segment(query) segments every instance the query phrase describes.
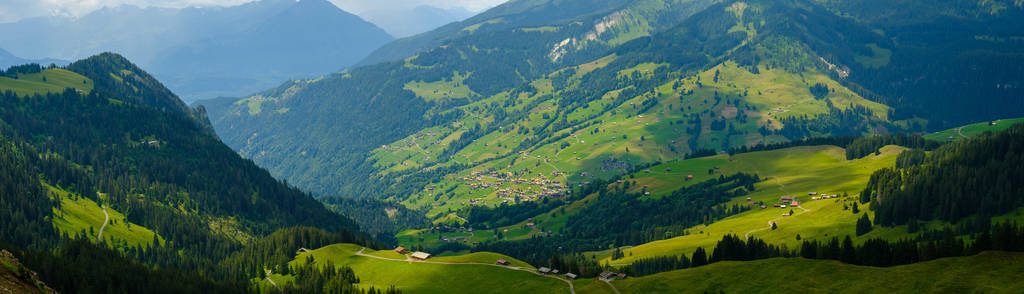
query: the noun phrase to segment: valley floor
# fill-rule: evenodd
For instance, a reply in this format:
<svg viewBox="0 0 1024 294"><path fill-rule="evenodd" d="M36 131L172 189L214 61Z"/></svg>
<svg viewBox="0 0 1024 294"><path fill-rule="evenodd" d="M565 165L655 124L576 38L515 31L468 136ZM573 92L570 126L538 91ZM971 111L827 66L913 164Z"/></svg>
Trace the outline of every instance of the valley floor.
<svg viewBox="0 0 1024 294"><path fill-rule="evenodd" d="M778 258L746 262L722 262L702 267L669 272L612 282L623 293L704 293L708 292L741 293L1017 293L1024 288L1024 280L1020 280L1020 273L1024 272L1024 253L994 252L984 252L975 256L948 258L908 265L883 268L849 265L833 261L792 258Z"/></svg>
<svg viewBox="0 0 1024 294"><path fill-rule="evenodd" d="M597 279L581 279L570 282L557 276L539 274L529 265L503 255L491 253L476 253L465 255L433 258L426 261L415 261L408 257L388 250L375 251L351 244L337 244L298 254L292 265L303 262L311 255L317 263L332 262L339 266L349 266L360 276L362 288L385 288L393 284L405 293L676 293L700 293L713 292L736 293L864 293L874 292L895 293L1014 293L1024 287L1024 280L1019 279L1019 273L1024 272L1024 253L989 251L974 256L947 258L908 265L883 268L851 265L829 260L815 260L800 258L777 258L744 262L720 262L705 266L607 282ZM276 288L270 281L283 285L293 280L292 276L272 274L269 279L259 280L260 288L267 290ZM511 266L500 266L493 263L499 258L511 261Z"/></svg>

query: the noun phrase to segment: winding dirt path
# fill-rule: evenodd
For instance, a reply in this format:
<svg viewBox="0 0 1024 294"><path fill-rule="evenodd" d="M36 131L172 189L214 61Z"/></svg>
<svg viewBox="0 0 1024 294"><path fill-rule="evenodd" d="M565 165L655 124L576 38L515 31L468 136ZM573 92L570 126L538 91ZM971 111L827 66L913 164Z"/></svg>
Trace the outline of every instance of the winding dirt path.
<svg viewBox="0 0 1024 294"><path fill-rule="evenodd" d="M265 279L272 285L280 292L282 292L282 291L281 287L276 284L270 277L272 273L272 271L270 270L266 270L265 273L266 275Z"/></svg>
<svg viewBox="0 0 1024 294"><path fill-rule="evenodd" d="M574 286L570 280L551 275L544 275L532 269L509 266L505 266L487 263L467 262L448 262L426 261L427 260L420 261L416 261L408 257L405 259L397 259L375 256L362 253L367 248L362 247L355 255L387 261L408 262L424 263L433 264L456 265L474 265L489 266L512 270L528 272L540 276L559 280L568 284L570 293L575 294Z"/></svg>
<svg viewBox="0 0 1024 294"><path fill-rule="evenodd" d="M617 294L621 294L621 293L609 280L605 280L601 279Z"/></svg>
<svg viewBox="0 0 1024 294"><path fill-rule="evenodd" d="M97 238L97 242L102 242L102 235L105 228L108 225L109 221L109 214L107 213L105 205L101 205L102 210L105 216L105 220L103 224L99 230Z"/></svg>
<svg viewBox="0 0 1024 294"><path fill-rule="evenodd" d="M967 139L969 138L962 133L962 128L964 127L959 127L961 128L957 128L956 130L959 136L963 138Z"/></svg>

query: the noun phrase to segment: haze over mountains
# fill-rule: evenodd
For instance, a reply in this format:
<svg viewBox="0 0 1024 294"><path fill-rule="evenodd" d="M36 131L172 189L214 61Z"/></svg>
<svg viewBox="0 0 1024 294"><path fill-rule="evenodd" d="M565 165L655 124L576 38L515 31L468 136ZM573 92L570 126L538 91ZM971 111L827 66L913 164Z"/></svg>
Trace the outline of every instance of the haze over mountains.
<svg viewBox="0 0 1024 294"><path fill-rule="evenodd" d="M0 49L0 67L5 69L12 66L26 64L31 63L35 63L45 65L55 64L61 66L68 64L69 62L64 60L52 59L27 59L15 56L9 52L1 48Z"/></svg>
<svg viewBox="0 0 1024 294"><path fill-rule="evenodd" d="M403 7L396 7L389 9L379 9L362 12L360 15L369 21L379 26L393 36L397 38L407 37L428 31L446 24L463 20L474 15L475 13L464 8L460 7L456 7L447 9L425 5L422 5L411 8Z"/></svg>
<svg viewBox="0 0 1024 294"><path fill-rule="evenodd" d="M358 61L371 51L393 38L376 26L338 8L325 0L264 0L236 6L174 9L153 7L141 8L128 5L101 9L79 18L38 17L0 25L0 46L17 56L34 59L39 58L78 59L100 52L116 52L124 55L148 69L187 101L199 98L246 95L274 86L285 80L296 78L310 78L340 70Z"/></svg>
<svg viewBox="0 0 1024 294"><path fill-rule="evenodd" d="M4 25L45 48L58 36L82 43L83 50L102 50L79 32L127 47L155 68L177 68L183 79L236 87L220 74L234 73L257 81L269 65L293 72L341 61L344 47L363 48L365 57L346 59L352 66L299 79L287 78L254 94L200 100L190 106L147 69L116 53L99 53L63 66L18 65L0 71L0 292L127 293L332 293L355 294L446 293L1019 293L1024 281L1024 139L1024 0L512 0L479 14L417 35L415 28L384 25L413 35L391 41L385 31L322 0L277 1L208 9L111 8L74 20L35 19ZM457 19L461 16L396 4L394 10ZM0 51L0 62L43 62L20 57ZM417 26L437 25L395 11ZM380 37L380 48L351 43Z"/></svg>

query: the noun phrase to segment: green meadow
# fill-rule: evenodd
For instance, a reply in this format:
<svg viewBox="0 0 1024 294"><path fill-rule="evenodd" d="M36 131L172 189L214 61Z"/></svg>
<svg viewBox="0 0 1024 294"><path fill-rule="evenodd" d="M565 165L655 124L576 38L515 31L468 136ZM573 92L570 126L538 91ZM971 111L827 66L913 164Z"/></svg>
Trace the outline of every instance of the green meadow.
<svg viewBox="0 0 1024 294"><path fill-rule="evenodd" d="M383 259L357 255L362 247L352 244L335 244L308 252L299 253L291 264L296 265L303 263L311 255L317 263L330 261L339 266L350 266L360 279L359 287L366 289L373 287L379 289L394 285L404 293L566 293L569 289L567 283L561 280L534 274L532 267L525 263L503 255L491 253L476 253L458 256L432 258L425 262L408 261L405 256L389 250L375 251L365 248L362 253ZM274 274L269 277L281 286L294 277ZM493 266L497 259L505 259L512 263L510 267ZM258 282L261 289L273 289L265 279Z"/></svg>
<svg viewBox="0 0 1024 294"><path fill-rule="evenodd" d="M867 182L873 171L894 165L897 155L905 148L894 146L885 146L880 154L846 161L844 149L833 146L809 146L734 155L731 159L727 154L660 165L634 175L636 183L633 189L638 191L646 185L652 197L659 197L683 186L710 178L742 172L759 175L763 181L755 185L755 191L746 196L736 198L729 204L748 205L748 201L765 202L766 210L755 206L749 211L720 220L706 226L701 225L690 228L686 235L623 249L624 258L610 261L610 253L606 251L593 253L603 261L618 265L627 264L639 258L671 255L690 254L698 247L709 249L725 235L752 236L776 245L798 246L797 234L802 239L828 239L839 236L854 235L856 221L860 214L869 213L865 205L857 215L852 213L853 200ZM857 239L862 240L873 237L902 236L905 230L898 228L880 228ZM774 208L773 204L778 203L781 196L794 196L800 203L800 207ZM810 192L850 196L833 199L811 200ZM685 181L687 175L693 175L695 180ZM772 222L776 223L777 229L769 229ZM783 216L792 210L793 216Z"/></svg>
<svg viewBox="0 0 1024 294"><path fill-rule="evenodd" d="M541 80L534 83L540 91L532 96L522 95L516 104L506 106L504 112L524 114L514 123L500 128L473 141L449 158L440 158L443 151L459 136L478 125L485 127L496 122L485 109L499 106L509 97L503 93L461 107L470 115L456 123L423 131L375 151L377 166L388 172L437 165L469 164L472 168L444 176L442 180L405 199L403 203L414 208L429 208L428 217L441 218L475 201L477 205L498 205L509 200L497 197L498 189L526 189L520 185L505 185L483 189L472 188L463 179L471 173L490 170L528 172L533 179L541 174L551 176L553 172L560 172L559 181L577 183L616 176L628 170L632 164L643 162L669 162L683 158L691 149L687 122L696 116L703 126L696 141L699 148L719 150L732 146L782 142L786 139L779 136L763 136L757 131L761 126L781 127L780 118L796 116L813 116L828 113L827 102L813 97L808 88L817 83L825 84L833 90L827 97L836 108L845 109L852 104L866 107L879 119L885 119L889 107L864 99L822 73L812 72L796 75L783 70L765 68L754 74L730 61L689 77L667 83L650 92L627 98L620 104L613 104L623 89L607 92L604 98L592 101L585 107L562 111L553 99L539 100L550 95L550 80ZM557 138L517 151L516 147L534 138L531 130L546 127L551 118L561 115L570 120L584 122L587 127L557 130L551 136ZM576 74L567 81L571 88L582 73L606 66L615 59L614 55L575 68ZM648 75L663 64L644 63L618 72L619 76ZM725 119L729 127L737 131L731 133L710 129L711 121ZM659 102L648 110L640 107L649 98ZM742 110L732 101L743 101ZM448 83L452 83L460 77L457 73ZM425 84L418 84L417 89L427 89ZM716 95L722 98L718 103L713 99ZM681 96L681 90L693 93ZM449 84L443 91L453 91Z"/></svg>
<svg viewBox="0 0 1024 294"><path fill-rule="evenodd" d="M92 80L73 72L67 70L56 68L51 69L46 69L39 73L31 74L19 74L18 80L7 77L0 77L0 88L13 90L18 96L28 96L37 94L56 93L62 92L68 88L73 88L88 93L92 91L94 84Z"/></svg>
<svg viewBox="0 0 1024 294"><path fill-rule="evenodd" d="M642 277L629 278L612 282L621 293L841 293L1019 293L1024 287L1024 280L1020 279L1020 273L1024 271L1024 254L1003 252L984 252L975 256L947 258L907 265L884 268L849 265L833 261L796 258L777 258L745 262L721 262L697 268L673 271Z"/></svg>
<svg viewBox="0 0 1024 294"><path fill-rule="evenodd" d="M139 247L146 248L152 245L156 233L145 227L127 221L127 216L107 206L106 212L109 217L107 225L103 227L105 221L104 208L92 200L87 198L78 196L52 186L48 186L51 192L62 201L59 208L54 208L54 224L60 232L73 236L84 232L86 237L92 240L97 240L101 229L103 233L102 237L104 242L113 248ZM159 242L163 242L162 238L157 237Z"/></svg>
<svg viewBox="0 0 1024 294"><path fill-rule="evenodd" d="M990 122L984 122L976 123L957 128L950 129L925 135L924 138L931 140L943 142L956 141L977 136L985 132L996 132L1004 130L1015 124L1024 122L1024 118L1014 118L1012 119L995 120Z"/></svg>

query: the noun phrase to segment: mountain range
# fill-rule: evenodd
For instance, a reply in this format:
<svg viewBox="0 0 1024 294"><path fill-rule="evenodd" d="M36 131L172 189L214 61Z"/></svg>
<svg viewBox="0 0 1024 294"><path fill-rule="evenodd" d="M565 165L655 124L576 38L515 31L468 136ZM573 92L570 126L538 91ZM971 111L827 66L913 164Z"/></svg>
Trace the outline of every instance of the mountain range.
<svg viewBox="0 0 1024 294"><path fill-rule="evenodd" d="M102 52L63 66L29 63L0 70L0 288L19 293L560 293L792 293L934 292L943 293L1017 293L1024 285L1024 226L1024 107L1021 98L1024 3L1019 0L885 1L863 0L515 0L461 21L386 44L347 70L308 79L287 79L277 87L240 98L222 97L188 105L154 75L122 55ZM329 3L262 2L280 4L287 18L333 13ZM255 54L245 47L231 49L239 55Z"/></svg>
<svg viewBox="0 0 1024 294"><path fill-rule="evenodd" d="M291 81L273 90L238 100L228 99L207 103L213 124L227 144L289 182L319 194L402 199L426 193L429 184L485 169L516 170L518 156L549 158L560 154L558 169L577 181L585 180L578 175L609 176L634 166L697 154L820 136L929 131L993 117L1012 117L1021 113L1019 41L1013 34L1023 9L1013 1L991 2L958 1L921 7L916 1L898 1L884 5L869 5L860 1L784 1L774 4L728 1L601 1L512 1L461 22L387 44L361 62L369 65L317 80ZM628 123L644 125L615 140L610 133L599 136L590 152L566 157L558 151L583 142L580 131L608 129ZM924 14L894 20L873 17L916 9ZM982 93L985 102L960 97ZM429 207L443 200L418 203Z"/></svg>
<svg viewBox="0 0 1024 294"><path fill-rule="evenodd" d="M410 8L405 8L397 7L390 9L380 9L372 10L360 13L361 16L380 27L396 38L400 38L407 37L435 29L444 25L466 19L476 14L462 7L457 7L445 9L427 5L420 5Z"/></svg>
<svg viewBox="0 0 1024 294"><path fill-rule="evenodd" d="M356 62L381 45L392 40L391 36L376 26L338 8L325 0L263 0L230 7L192 7L179 9L152 7L141 8L129 5L103 8L78 18L56 17L38 17L0 25L0 44L15 55L32 58L82 59L98 52L118 52L147 68L187 101L220 96L242 96L263 90L288 79L313 77L340 70Z"/></svg>
<svg viewBox="0 0 1024 294"><path fill-rule="evenodd" d="M66 65L70 62L67 61L54 59L40 59L34 60L26 59L15 56L7 51L0 48L0 68L7 69L8 67L25 64L33 63L45 65L55 64L61 66Z"/></svg>

